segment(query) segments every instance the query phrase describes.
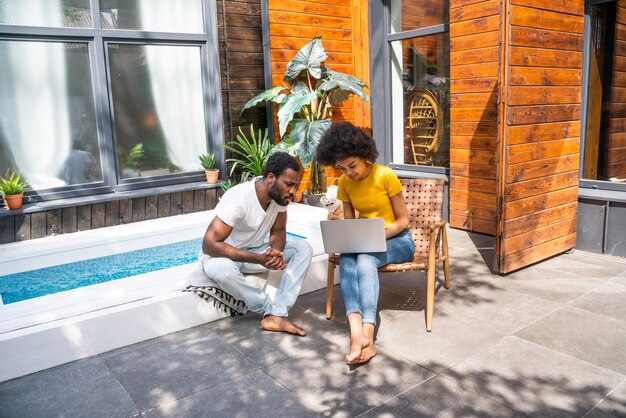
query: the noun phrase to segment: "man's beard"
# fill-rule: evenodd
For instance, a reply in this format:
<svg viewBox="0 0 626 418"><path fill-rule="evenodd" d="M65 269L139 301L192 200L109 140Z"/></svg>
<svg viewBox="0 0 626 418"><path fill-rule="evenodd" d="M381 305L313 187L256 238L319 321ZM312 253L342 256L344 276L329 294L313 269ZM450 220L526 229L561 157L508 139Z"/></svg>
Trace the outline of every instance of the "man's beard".
<svg viewBox="0 0 626 418"><path fill-rule="evenodd" d="M283 198L280 193L277 182L276 184L275 182L270 188L268 193L269 195L278 205L283 206L287 206L293 198L293 195L291 194L288 195L288 198Z"/></svg>

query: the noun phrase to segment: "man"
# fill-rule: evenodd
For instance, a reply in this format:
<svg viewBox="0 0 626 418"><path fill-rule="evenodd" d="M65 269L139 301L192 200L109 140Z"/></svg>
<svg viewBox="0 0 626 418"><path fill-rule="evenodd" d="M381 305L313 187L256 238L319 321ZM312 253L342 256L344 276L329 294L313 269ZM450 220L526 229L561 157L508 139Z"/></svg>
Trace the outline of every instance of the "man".
<svg viewBox="0 0 626 418"><path fill-rule="evenodd" d="M200 258L203 270L214 286L222 291L213 292L211 297L227 304L236 300L228 306L241 307L241 301L252 311L264 314L260 326L265 330L286 332L302 336L306 335L305 331L287 319L288 310L295 302L312 259L312 248L305 239L286 240L287 206L294 198L300 179L300 167L296 159L284 152L276 152L269 157L262 177L234 186L224 194L215 209L215 215L204 236ZM259 289L245 280L244 274L268 270L284 270L279 287L273 300ZM269 232L269 242L264 241ZM198 291L196 286L192 291Z"/></svg>

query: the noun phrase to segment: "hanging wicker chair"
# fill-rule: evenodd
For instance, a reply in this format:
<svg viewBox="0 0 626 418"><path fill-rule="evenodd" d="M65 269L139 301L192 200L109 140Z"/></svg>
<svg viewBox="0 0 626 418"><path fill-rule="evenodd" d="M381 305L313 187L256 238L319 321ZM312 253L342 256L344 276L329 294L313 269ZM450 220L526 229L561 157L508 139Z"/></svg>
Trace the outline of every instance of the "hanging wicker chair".
<svg viewBox="0 0 626 418"><path fill-rule="evenodd" d="M410 141L415 165L434 165L433 157L437 152L441 144L443 133L443 115L440 110L439 104L436 98L430 90L423 88L419 88L412 93L410 103L409 118Z"/></svg>

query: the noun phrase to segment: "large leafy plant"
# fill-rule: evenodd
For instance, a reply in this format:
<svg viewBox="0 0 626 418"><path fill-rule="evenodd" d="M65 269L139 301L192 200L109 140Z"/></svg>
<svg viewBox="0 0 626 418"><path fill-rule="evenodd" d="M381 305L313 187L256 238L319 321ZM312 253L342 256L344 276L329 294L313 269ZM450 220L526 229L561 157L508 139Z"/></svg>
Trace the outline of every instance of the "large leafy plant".
<svg viewBox="0 0 626 418"><path fill-rule="evenodd" d="M239 126L239 133L234 140L228 142L223 146L232 153L234 157L225 161L232 164L230 172L230 177L234 174L236 170L240 170L240 182L244 182L253 177L262 176L267 158L270 154L274 145L269 138L269 134L267 129L263 130L259 129L257 135L252 123L249 129L250 134L248 137Z"/></svg>
<svg viewBox="0 0 626 418"><path fill-rule="evenodd" d="M295 151L305 168L312 164L311 171L312 193L320 193L326 190L325 173L314 161L317 146L321 137L332 124L332 108L355 94L367 102L368 98L364 90L365 85L355 77L331 70L323 64L327 57L323 47L321 37L316 37L301 49L287 65L284 77L285 84L271 88L254 97L244 105L242 112L264 101L271 101L278 105L279 136L285 138L288 128L290 137L293 142Z"/></svg>

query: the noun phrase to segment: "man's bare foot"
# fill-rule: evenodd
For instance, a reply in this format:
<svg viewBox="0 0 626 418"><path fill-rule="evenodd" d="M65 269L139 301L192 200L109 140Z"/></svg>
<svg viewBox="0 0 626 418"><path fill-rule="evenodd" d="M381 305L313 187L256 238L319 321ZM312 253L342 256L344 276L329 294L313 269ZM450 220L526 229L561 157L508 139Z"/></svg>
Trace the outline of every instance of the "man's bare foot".
<svg viewBox="0 0 626 418"><path fill-rule="evenodd" d="M362 350L368 346L368 341L366 337L362 336L358 336L354 337L351 337L350 346L350 352L345 357L346 361L350 364L355 364L362 355Z"/></svg>
<svg viewBox="0 0 626 418"><path fill-rule="evenodd" d="M291 321L284 317L277 316L271 315L267 315L262 319L261 323L261 327L265 330L269 331L284 332L301 336L306 336L306 332L301 328L297 326Z"/></svg>

